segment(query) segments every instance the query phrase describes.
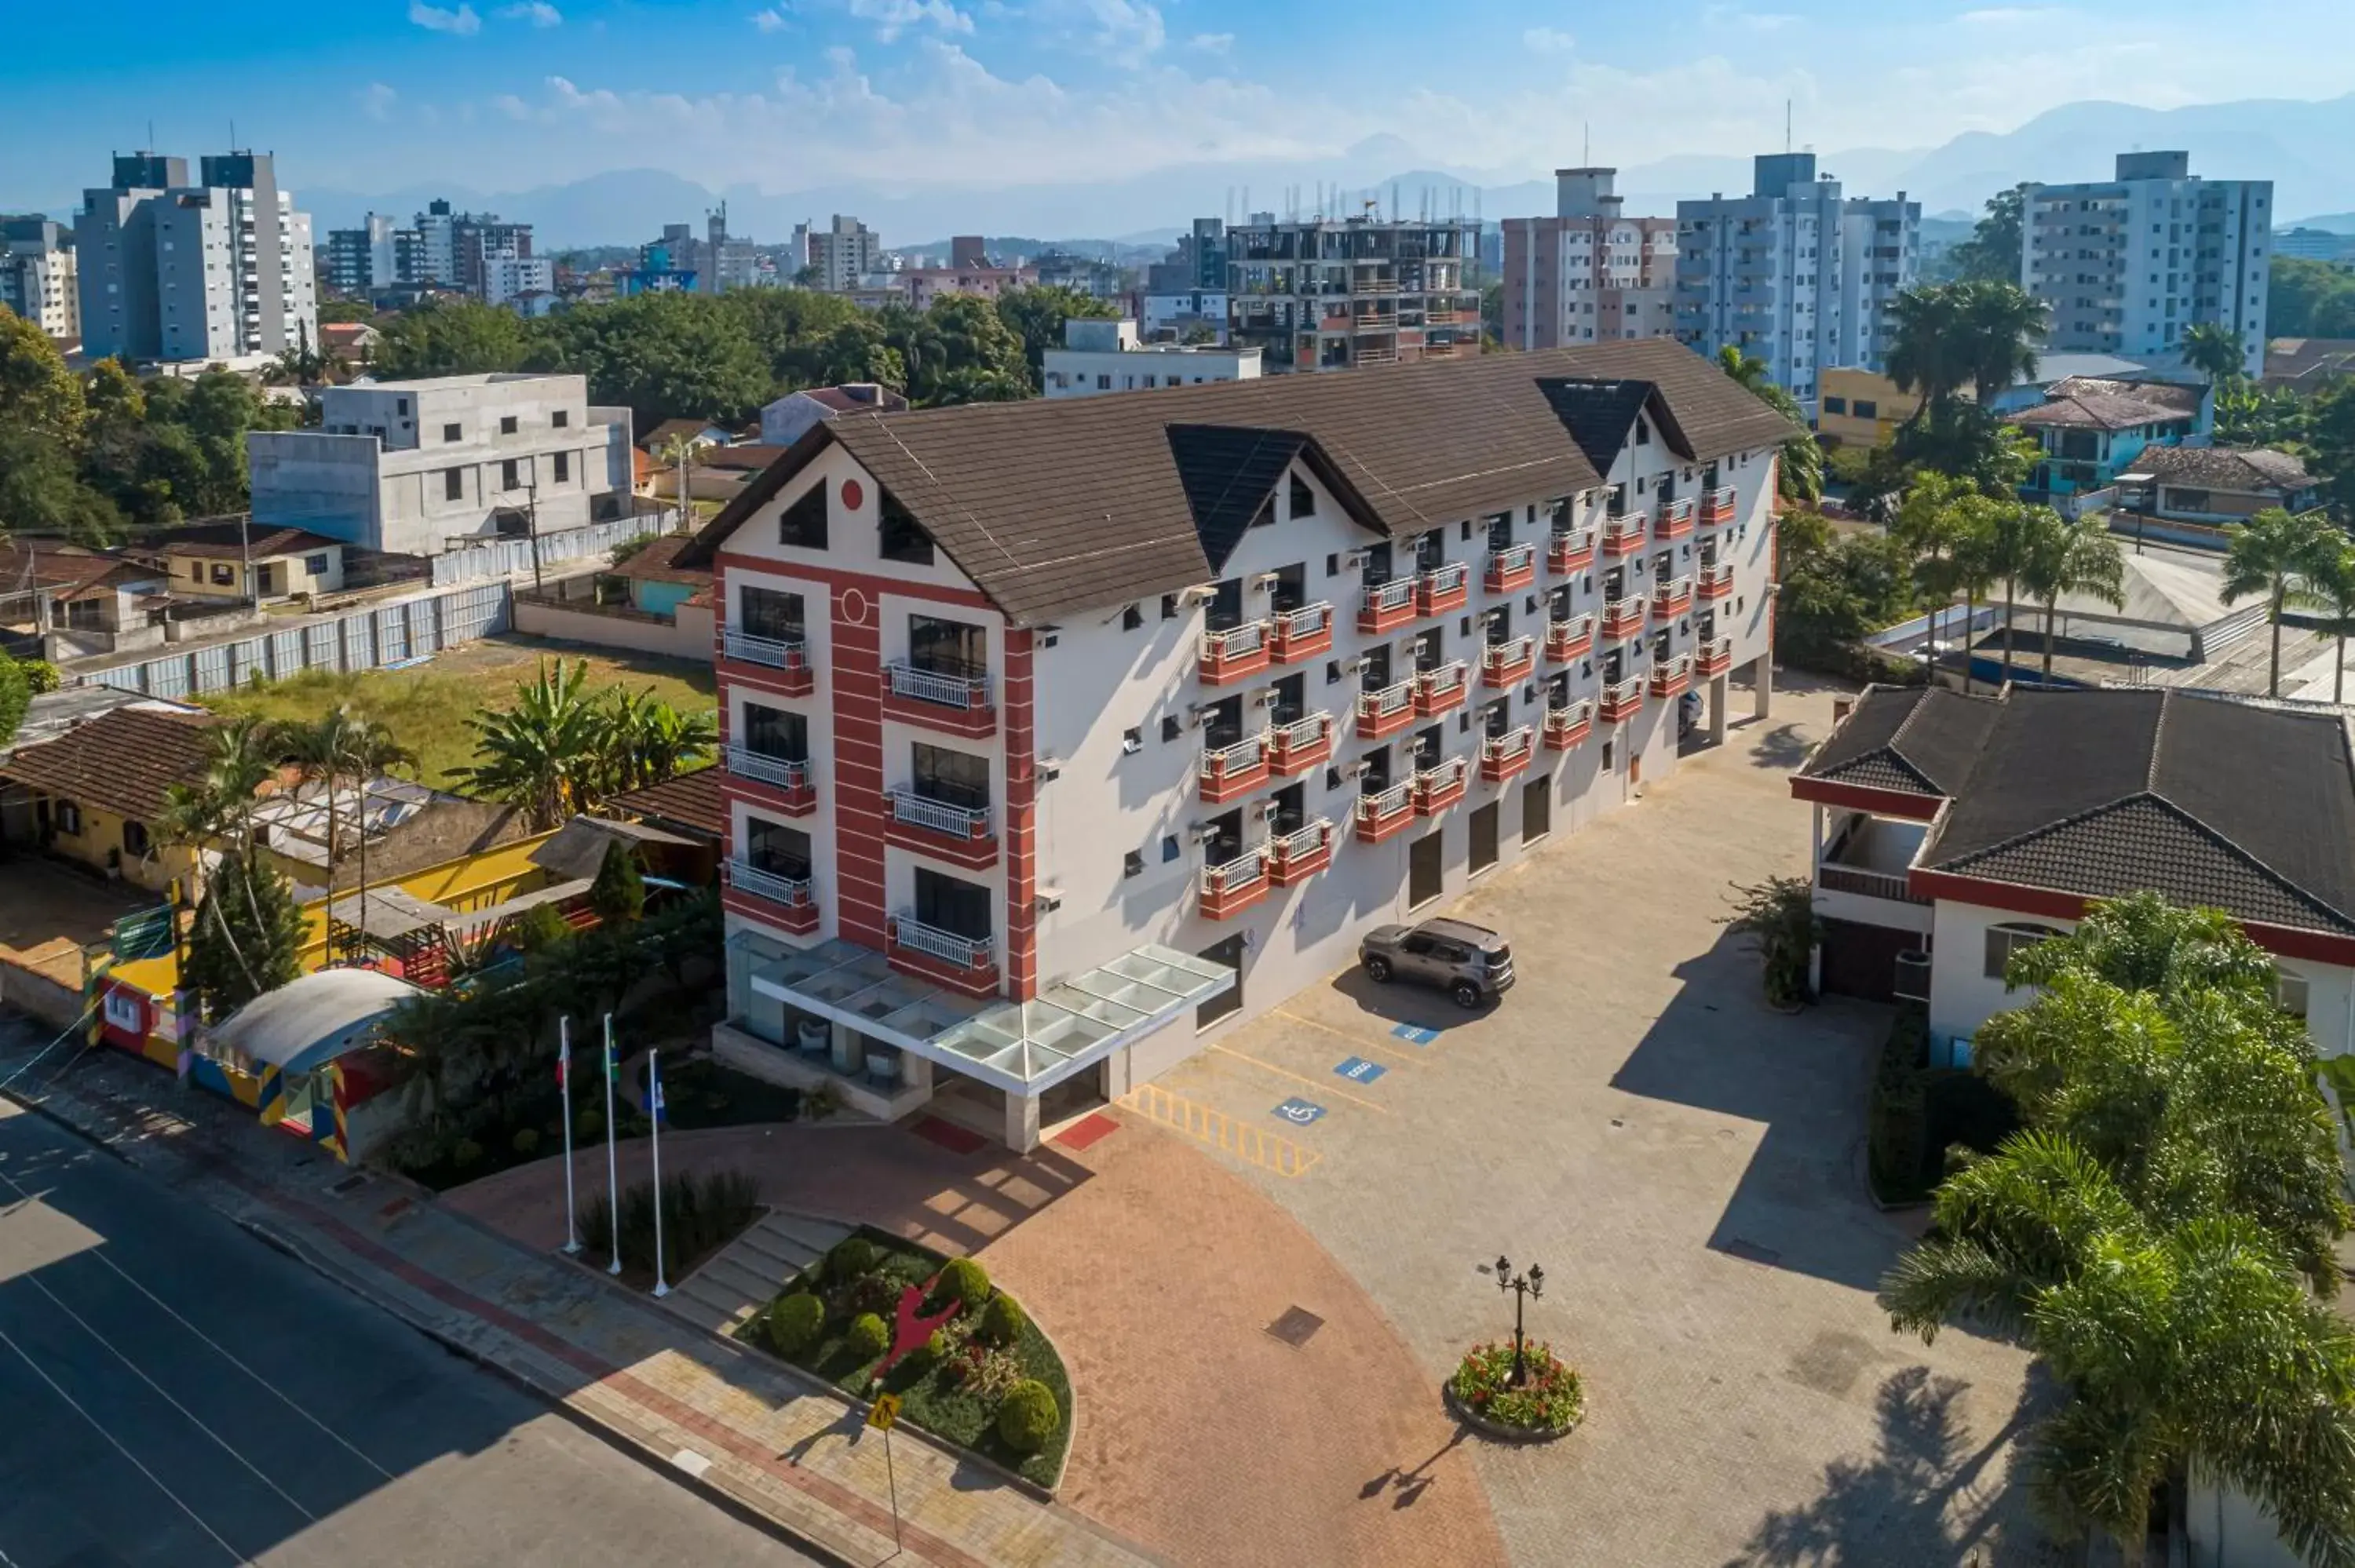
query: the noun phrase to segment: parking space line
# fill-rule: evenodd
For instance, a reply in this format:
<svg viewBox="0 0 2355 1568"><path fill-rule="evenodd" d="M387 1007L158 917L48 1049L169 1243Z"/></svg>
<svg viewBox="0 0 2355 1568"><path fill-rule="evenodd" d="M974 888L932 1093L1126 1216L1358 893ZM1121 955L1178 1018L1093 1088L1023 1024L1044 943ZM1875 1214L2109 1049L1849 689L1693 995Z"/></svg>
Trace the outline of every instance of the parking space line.
<svg viewBox="0 0 2355 1568"><path fill-rule="evenodd" d="M1426 1059L1431 1054L1428 1048L1408 1051L1311 1019L1279 1007L1271 1011L1284 1019L1311 1027L1346 1041L1360 1050L1371 1048L1410 1060Z"/></svg>
<svg viewBox="0 0 2355 1568"><path fill-rule="evenodd" d="M1322 1156L1276 1134L1237 1120L1226 1113L1193 1101L1151 1083L1137 1086L1114 1104L1216 1148L1241 1160L1284 1178L1298 1178L1316 1164Z"/></svg>
<svg viewBox="0 0 2355 1568"><path fill-rule="evenodd" d="M1209 1049L1246 1063L1334 1098L1337 1098L1380 1114L1392 1114L1391 1108L1333 1087L1329 1082L1308 1077L1260 1060L1215 1043Z"/></svg>

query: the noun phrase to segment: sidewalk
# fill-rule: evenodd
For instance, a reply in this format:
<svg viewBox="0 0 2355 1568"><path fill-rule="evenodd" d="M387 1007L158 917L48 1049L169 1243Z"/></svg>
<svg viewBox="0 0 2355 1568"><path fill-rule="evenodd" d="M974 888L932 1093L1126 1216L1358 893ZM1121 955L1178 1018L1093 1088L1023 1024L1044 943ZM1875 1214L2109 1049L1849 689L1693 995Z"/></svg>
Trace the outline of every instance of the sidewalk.
<svg viewBox="0 0 2355 1568"><path fill-rule="evenodd" d="M563 1258L527 1251L392 1179L353 1172L198 1091L182 1091L149 1066L100 1050L52 1078L55 1055L16 1082L11 1095L74 1126L442 1342L541 1393L690 1482L723 1496L811 1545L851 1563L878 1563L895 1553L883 1438L863 1428L861 1412L761 1357L708 1335ZM1002 1564L1126 1565L1154 1561L1058 1505L1042 1503L990 1471L906 1431L893 1436L890 1458L900 1517L899 1561L952 1568ZM0 1020L0 1080L41 1044Z"/></svg>

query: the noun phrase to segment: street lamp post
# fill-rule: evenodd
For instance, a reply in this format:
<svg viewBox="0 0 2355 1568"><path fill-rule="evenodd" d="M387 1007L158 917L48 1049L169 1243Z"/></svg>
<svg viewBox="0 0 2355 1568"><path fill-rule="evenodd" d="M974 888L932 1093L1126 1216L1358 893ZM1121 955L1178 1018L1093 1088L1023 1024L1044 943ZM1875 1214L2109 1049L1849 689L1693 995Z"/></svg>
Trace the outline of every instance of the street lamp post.
<svg viewBox="0 0 2355 1568"><path fill-rule="evenodd" d="M1540 1266L1531 1265L1524 1275L1513 1275L1508 1259L1500 1255L1495 1265L1496 1277L1501 1291L1510 1291L1515 1297L1514 1355L1510 1383L1514 1387L1525 1386L1527 1380L1524 1350L1523 1310L1528 1298L1541 1298L1544 1273Z"/></svg>

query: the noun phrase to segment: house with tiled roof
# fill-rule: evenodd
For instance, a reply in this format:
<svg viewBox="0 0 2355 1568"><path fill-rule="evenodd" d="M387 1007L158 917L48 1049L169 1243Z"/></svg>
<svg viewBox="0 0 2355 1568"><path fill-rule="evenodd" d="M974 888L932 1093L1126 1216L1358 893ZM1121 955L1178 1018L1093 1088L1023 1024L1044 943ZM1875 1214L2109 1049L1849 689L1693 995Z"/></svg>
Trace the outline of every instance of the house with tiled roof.
<svg viewBox="0 0 2355 1568"><path fill-rule="evenodd" d="M2318 503L2318 482L2296 456L2271 449L2158 446L2147 448L2117 479L2120 507L2161 520L2222 526L2242 522L2270 507L2304 512Z"/></svg>
<svg viewBox="0 0 2355 1568"><path fill-rule="evenodd" d="M731 1064L896 1118L920 1107L1022 1149L1352 959L1359 938L1534 854L1673 770L1689 708L1721 734L1739 673L1762 715L1769 700L1776 452L1796 428L1678 343L1657 339L1080 398L840 415L813 426L671 561L717 570L730 1010L713 1045Z"/></svg>
<svg viewBox="0 0 2355 1568"><path fill-rule="evenodd" d="M1817 973L1825 991L1925 1001L1934 1041L1959 1062L1986 1018L2019 1003L2003 983L2004 964L2017 948L2073 927L2091 901L2149 889L2179 903L2222 909L2277 959L2282 1005L2304 1017L2322 1054L2355 1050L2355 753L2341 715L2168 689L2038 690L2011 686L1990 697L1938 689L1868 687L1792 779L1792 794L1813 806L1813 898L1824 928Z"/></svg>
<svg viewBox="0 0 2355 1568"><path fill-rule="evenodd" d="M782 448L793 444L813 426L844 414L899 412L908 408L907 399L898 392L875 383L857 383L797 390L781 397L761 409L759 438L760 443Z"/></svg>
<svg viewBox="0 0 2355 1568"><path fill-rule="evenodd" d="M188 876L195 863L192 847L165 842L157 827L172 786L197 783L206 768L206 735L212 715L166 701L143 700L111 707L38 743L18 747L0 759L0 844L53 854L160 894Z"/></svg>
<svg viewBox="0 0 2355 1568"><path fill-rule="evenodd" d="M2041 453L2021 492L2029 499L2068 507L2106 489L2148 449L2205 438L2212 415L2208 388L2159 380L2073 376L2052 383L2041 403L2002 415L2003 420L2034 439Z"/></svg>

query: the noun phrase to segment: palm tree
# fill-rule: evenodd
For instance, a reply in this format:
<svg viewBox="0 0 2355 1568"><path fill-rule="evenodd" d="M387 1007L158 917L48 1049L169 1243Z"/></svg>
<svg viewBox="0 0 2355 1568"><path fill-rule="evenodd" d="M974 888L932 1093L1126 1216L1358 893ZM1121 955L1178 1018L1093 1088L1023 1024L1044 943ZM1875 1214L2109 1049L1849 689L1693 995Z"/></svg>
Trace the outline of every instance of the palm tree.
<svg viewBox="0 0 2355 1568"><path fill-rule="evenodd" d="M2332 702L2342 705L2347 639L2355 631L2355 546L2336 535L2325 543L2334 547L2318 549L2318 557L2306 573L2298 598L2305 608L2318 612L2318 628L2335 639Z"/></svg>
<svg viewBox="0 0 2355 1568"><path fill-rule="evenodd" d="M2011 679L2014 646L2013 626L2017 597L2037 562L2038 551L2049 548L2048 539L2065 532L2068 524L2050 508L2011 502L1997 503L1989 512L1984 543L1984 564L2003 592L2002 679L2007 685Z"/></svg>
<svg viewBox="0 0 2355 1568"><path fill-rule="evenodd" d="M2257 514L2247 524L2232 527L2221 597L2225 605L2254 594L2264 595L2271 630L2268 696L2279 697L2282 616L2305 580L2328 560L2327 552L2339 547L2339 537L2318 513L2294 514L2275 506Z"/></svg>
<svg viewBox="0 0 2355 1568"><path fill-rule="evenodd" d="M1979 493L1969 481L1925 470L1913 476L1891 533L1916 556L1915 577L1922 593L1930 599L1929 630L1934 673L1941 609L1958 593L1965 595L1966 616L1964 636L1963 690L1970 692L1969 630L1978 596L1994 581L1988 542L1996 503Z"/></svg>
<svg viewBox="0 0 2355 1568"><path fill-rule="evenodd" d="M199 849L219 847L216 895L242 899L257 929L265 922L251 880L254 806L260 790L272 775L284 744L277 727L249 713L207 729L204 738L204 768L196 782L167 786L163 809L153 823L155 842ZM191 885L182 895L189 906L212 909L215 929L255 990L263 989L254 959L241 951L220 912L218 895L207 905L200 887ZM191 883L209 880L197 874Z"/></svg>
<svg viewBox="0 0 2355 1568"><path fill-rule="evenodd" d="M2070 524L2040 507L2062 525L2058 532L2040 524L2021 584L2042 607L2041 684L2051 684L2055 610L2059 598L2071 592L2096 595L2115 608L2123 609L2124 555L2102 519L2089 516Z"/></svg>
<svg viewBox="0 0 2355 1568"><path fill-rule="evenodd" d="M550 830L594 800L602 781L598 706L584 692L588 670L584 660L567 666L559 660L553 673L543 662L534 682L517 686L514 707L474 716L468 721L476 736L475 763L452 771L453 776L480 797L521 806L537 830Z"/></svg>
<svg viewBox="0 0 2355 1568"><path fill-rule="evenodd" d="M2240 334L2220 323L2200 323L2188 327L2180 340L2180 354L2185 365L2206 375L2211 382L2220 387L2243 377L2243 346Z"/></svg>
<svg viewBox="0 0 2355 1568"><path fill-rule="evenodd" d="M1823 494L1823 451L1812 433L1791 437L1780 450L1777 476L1778 493L1785 500L1812 506ZM1717 362L1725 375L1803 429L1806 424L1804 410L1788 390L1768 377L1766 363L1745 354L1733 344L1721 346Z"/></svg>
<svg viewBox="0 0 2355 1568"><path fill-rule="evenodd" d="M1978 407L1986 409L2005 388L2034 372L2038 357L2034 345L2047 331L2047 310L2043 303L2012 282L1979 280L1957 284L1956 329L1960 336L1955 360L1972 387Z"/></svg>
<svg viewBox="0 0 2355 1568"><path fill-rule="evenodd" d="M602 789L610 793L637 789L666 780L706 759L718 743L716 714L707 711L685 713L645 692L615 691L610 694L600 712Z"/></svg>
<svg viewBox="0 0 2355 1568"><path fill-rule="evenodd" d="M1920 394L1920 401L1906 422L1913 426L1934 412L1943 414L1966 376L1955 353L1958 340L1956 299L1949 289L1933 286L1905 290L1897 295L1890 309L1890 347L1885 358L1886 375L1902 392Z"/></svg>

